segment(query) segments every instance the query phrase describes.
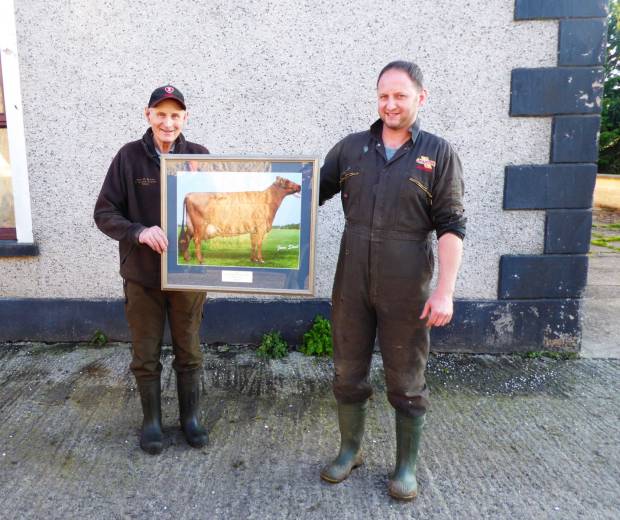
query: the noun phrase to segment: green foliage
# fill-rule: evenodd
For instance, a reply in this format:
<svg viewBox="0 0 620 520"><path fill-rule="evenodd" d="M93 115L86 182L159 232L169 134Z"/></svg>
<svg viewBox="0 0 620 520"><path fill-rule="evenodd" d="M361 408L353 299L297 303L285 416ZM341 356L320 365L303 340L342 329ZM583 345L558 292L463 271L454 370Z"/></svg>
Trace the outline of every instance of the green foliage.
<svg viewBox="0 0 620 520"><path fill-rule="evenodd" d="M599 145L599 171L614 174L620 174L620 0L611 0L610 7L608 30L607 57L604 79L604 95L602 103L601 126Z"/></svg>
<svg viewBox="0 0 620 520"><path fill-rule="evenodd" d="M312 327L304 334L303 343L300 349L301 352L308 356L333 356L333 347L331 331L331 325L330 321L317 314L314 320Z"/></svg>
<svg viewBox="0 0 620 520"><path fill-rule="evenodd" d="M276 226L275 224L272 228L273 229L294 229L299 230L300 228L300 224L296 223L292 224L280 225Z"/></svg>
<svg viewBox="0 0 620 520"><path fill-rule="evenodd" d="M596 246L605 247L611 250L620 252L620 247L615 244L620 244L620 235L606 235L596 232L592 232L592 238L591 243Z"/></svg>
<svg viewBox="0 0 620 520"><path fill-rule="evenodd" d="M579 357L578 353L569 351L530 351L522 354L521 353L521 357L528 359L539 359L544 358L558 360L571 360L576 359Z"/></svg>
<svg viewBox="0 0 620 520"><path fill-rule="evenodd" d="M108 338L106 334L102 331L98 329L94 331L94 332L89 340L89 344L93 346L100 346L98 347L105 346L108 342Z"/></svg>
<svg viewBox="0 0 620 520"><path fill-rule="evenodd" d="M260 345L257 350L257 354L261 357L275 359L287 357L289 348L287 342L282 338L280 332L276 331L271 331L263 335Z"/></svg>

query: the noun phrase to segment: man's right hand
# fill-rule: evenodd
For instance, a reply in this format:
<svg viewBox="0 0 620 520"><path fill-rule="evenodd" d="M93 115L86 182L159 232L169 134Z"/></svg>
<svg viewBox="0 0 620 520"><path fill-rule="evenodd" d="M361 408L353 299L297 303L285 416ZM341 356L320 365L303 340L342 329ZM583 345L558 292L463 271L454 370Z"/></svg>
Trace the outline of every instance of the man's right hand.
<svg viewBox="0 0 620 520"><path fill-rule="evenodd" d="M143 230L140 234L138 238L139 243L147 245L156 252L160 254L167 250L168 244L167 238L162 229L158 226L153 226Z"/></svg>

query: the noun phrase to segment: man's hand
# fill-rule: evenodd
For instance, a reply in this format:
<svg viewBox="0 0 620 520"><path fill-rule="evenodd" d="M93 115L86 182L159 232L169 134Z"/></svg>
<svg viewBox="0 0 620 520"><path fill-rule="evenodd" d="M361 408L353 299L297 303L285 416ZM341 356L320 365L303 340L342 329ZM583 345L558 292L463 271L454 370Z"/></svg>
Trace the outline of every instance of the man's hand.
<svg viewBox="0 0 620 520"><path fill-rule="evenodd" d="M162 229L158 226L153 226L143 230L140 234L138 239L139 243L147 245L156 252L160 254L167 250L168 244L167 238Z"/></svg>
<svg viewBox="0 0 620 520"><path fill-rule="evenodd" d="M439 238L438 245L439 267L439 277L437 287L425 304L420 320L428 317L427 326L443 326L447 324L451 321L453 313L453 295L455 287L457 273L461 262L462 252L462 239L454 234L450 233L445 233Z"/></svg>
<svg viewBox="0 0 620 520"><path fill-rule="evenodd" d="M453 300L451 294L443 292L438 289L437 288L426 302L422 313L419 318L422 320L428 317L428 320L426 324L427 327L438 326L443 326L447 324L451 321L453 313Z"/></svg>

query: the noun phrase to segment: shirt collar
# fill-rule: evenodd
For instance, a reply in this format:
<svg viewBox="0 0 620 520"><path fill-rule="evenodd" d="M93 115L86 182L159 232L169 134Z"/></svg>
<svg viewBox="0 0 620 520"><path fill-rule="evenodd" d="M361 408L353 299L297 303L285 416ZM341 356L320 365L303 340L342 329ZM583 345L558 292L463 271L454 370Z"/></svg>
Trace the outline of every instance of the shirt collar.
<svg viewBox="0 0 620 520"><path fill-rule="evenodd" d="M371 133L381 142L382 131L383 127L383 120L379 119L373 123L370 128ZM411 139L414 146L415 144L420 132L420 119L421 118L417 117L413 124L409 129L409 131L411 134Z"/></svg>
<svg viewBox="0 0 620 520"><path fill-rule="evenodd" d="M154 147L156 152L158 156L161 156L163 152L160 151L155 141L153 140ZM170 149L167 153L174 153L176 142L176 140L172 145Z"/></svg>

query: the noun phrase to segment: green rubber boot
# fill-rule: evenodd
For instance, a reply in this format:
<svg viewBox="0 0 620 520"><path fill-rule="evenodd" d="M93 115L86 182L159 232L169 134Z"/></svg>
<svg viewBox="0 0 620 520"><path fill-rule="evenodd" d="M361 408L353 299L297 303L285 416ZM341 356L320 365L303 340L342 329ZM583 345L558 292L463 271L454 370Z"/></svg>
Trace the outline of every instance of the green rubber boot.
<svg viewBox="0 0 620 520"><path fill-rule="evenodd" d="M187 372L177 372L177 387L179 404L181 428L189 445L195 448L203 448L208 442L208 435L206 430L199 420L200 386L200 370L194 370Z"/></svg>
<svg viewBox="0 0 620 520"><path fill-rule="evenodd" d="M396 466L395 470L388 484L388 494L394 498L401 500L413 500L417 495L416 464L421 435L425 419L424 415L417 417L409 417L396 410L396 439L397 443Z"/></svg>
<svg viewBox="0 0 620 520"><path fill-rule="evenodd" d="M349 404L338 404L338 417L341 440L340 450L338 456L329 464L322 469L320 475L322 479L330 483L339 483L346 479L353 469L361 465L363 460L360 448L364 430L364 426L366 415L367 405L366 401L361 403Z"/></svg>
<svg viewBox="0 0 620 520"><path fill-rule="evenodd" d="M161 396L160 379L153 380L137 380L137 384L140 396L143 413L143 422L140 437L140 446L142 450L152 455L156 455L161 453L163 449L163 438L161 420Z"/></svg>

